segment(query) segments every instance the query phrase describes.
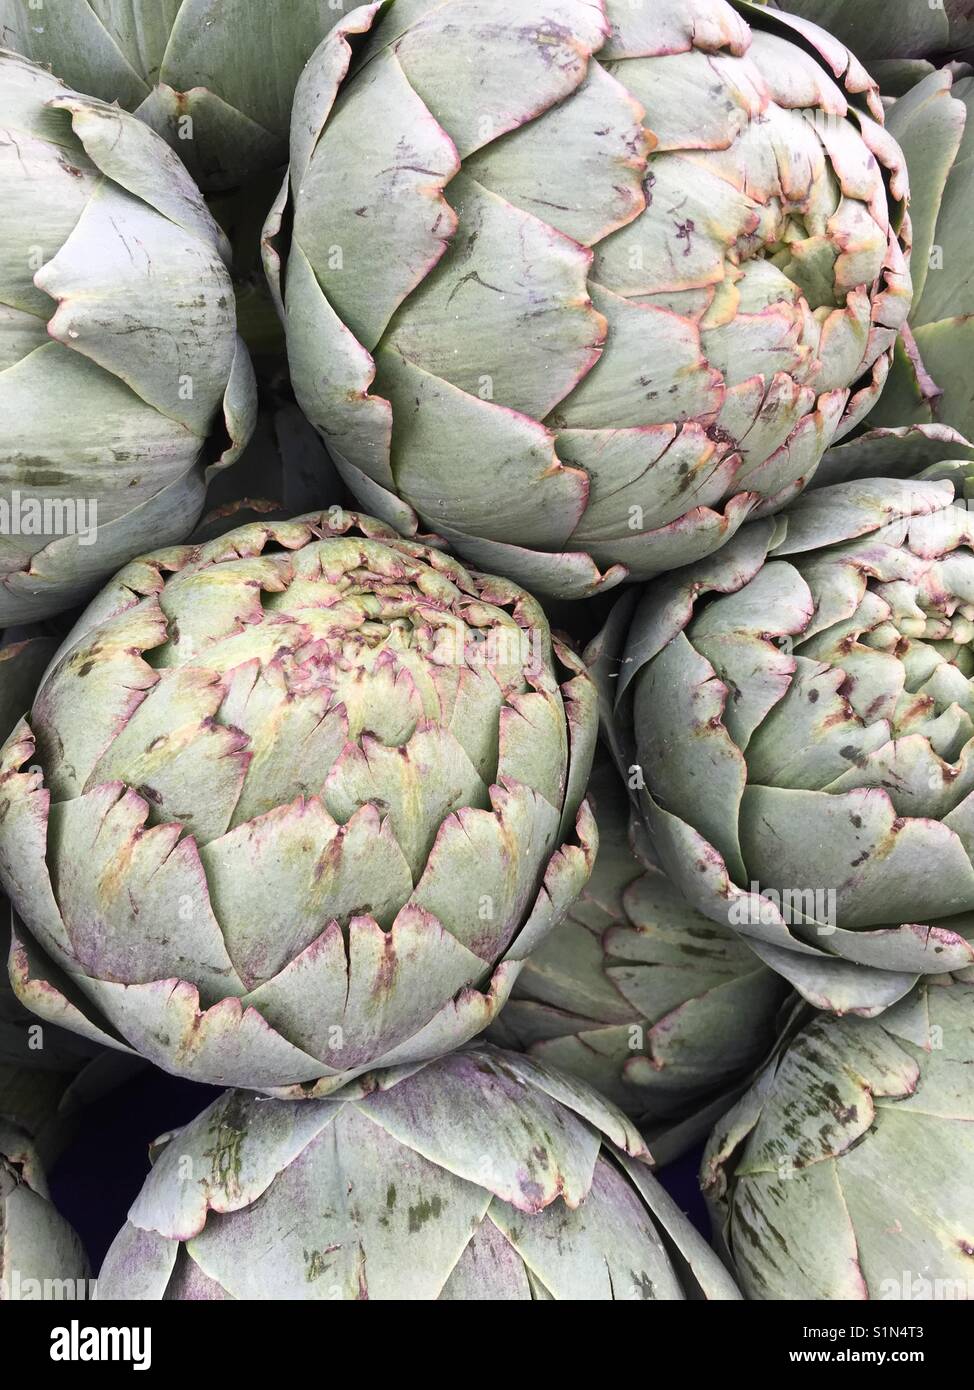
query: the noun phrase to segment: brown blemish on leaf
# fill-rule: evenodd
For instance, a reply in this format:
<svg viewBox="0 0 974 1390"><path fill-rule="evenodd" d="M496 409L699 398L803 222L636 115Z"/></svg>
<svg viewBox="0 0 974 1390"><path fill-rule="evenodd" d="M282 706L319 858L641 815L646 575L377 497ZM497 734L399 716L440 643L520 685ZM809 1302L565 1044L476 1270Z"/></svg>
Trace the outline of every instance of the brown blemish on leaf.
<svg viewBox="0 0 974 1390"><path fill-rule="evenodd" d="M331 1263L328 1257L341 1248L339 1244L332 1244L321 1250L316 1249L303 1251L306 1268L306 1281L310 1283L316 1280L327 1271Z"/></svg>

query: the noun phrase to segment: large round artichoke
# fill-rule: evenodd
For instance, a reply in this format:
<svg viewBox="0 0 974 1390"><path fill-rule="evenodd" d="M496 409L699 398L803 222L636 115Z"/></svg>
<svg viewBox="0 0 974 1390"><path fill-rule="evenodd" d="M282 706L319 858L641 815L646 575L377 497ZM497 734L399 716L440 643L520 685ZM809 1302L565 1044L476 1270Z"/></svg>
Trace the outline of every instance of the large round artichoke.
<svg viewBox="0 0 974 1390"><path fill-rule="evenodd" d="M974 75L955 80L949 70L934 72L894 103L887 119L903 148L911 173L916 251L913 260L916 294L911 314L898 343L888 384L870 420L886 426L941 421L974 438L974 272L971 251L971 228L974 221Z"/></svg>
<svg viewBox="0 0 974 1390"><path fill-rule="evenodd" d="M132 563L92 604L62 648L33 705L0 754L0 879L34 939L14 939L10 973L23 1001L43 1016L106 1042L123 1042L163 1068L198 1080L257 1088L316 1087L320 1093L369 1068L441 1054L485 1028L505 1000L527 954L559 920L590 874L598 837L583 795L591 764L596 720L594 688L579 659L553 643L537 602L508 581L469 573L445 554L399 537L377 522L335 510L285 523L252 524L199 547L170 548Z"/></svg>
<svg viewBox="0 0 974 1390"><path fill-rule="evenodd" d="M906 166L883 126L882 105L870 77L845 48L812 25L729 0L475 0L365 6L337 24L309 63L294 95L290 179L267 223L267 271L279 282L283 253L288 348L297 399L330 446L346 481L365 506L407 533L429 524L472 563L511 575L540 594L579 597L631 577L646 578L717 550L751 513L776 510L805 486L830 442L853 426L875 400L910 299ZM289 198L293 236L277 236Z"/></svg>
<svg viewBox="0 0 974 1390"><path fill-rule="evenodd" d="M120 565L147 546L183 540L203 508L204 458L232 462L251 430L255 395L249 360L235 333L234 302L223 239L184 168L156 134L119 109L68 90L51 75L14 54L0 53L0 320L0 627L41 617L75 606Z"/></svg>
<svg viewBox="0 0 974 1390"><path fill-rule="evenodd" d="M925 986L877 1019L817 1017L791 1041L714 1131L704 1159L702 1181L711 1201L716 1229L732 1257L743 1289L751 1299L852 1300L969 1300L972 1296L972 1231L974 1227L974 1029L974 985L940 979Z"/></svg>
<svg viewBox="0 0 974 1390"><path fill-rule="evenodd" d="M165 0L51 0L40 8L29 0L0 0L0 43L44 64L76 88L133 112L169 142L204 189L221 189L287 161L287 137L294 86L305 62L342 13L355 7L354 0Z"/></svg>
<svg viewBox="0 0 974 1390"><path fill-rule="evenodd" d="M427 1064L381 1074L330 1099L297 1104L228 1091L167 1143L106 1259L97 1284L101 1299L623 1300L739 1297L724 1268L649 1172L639 1134L593 1090L525 1058L491 1048L473 1048Z"/></svg>
<svg viewBox="0 0 974 1390"><path fill-rule="evenodd" d="M787 990L782 979L765 966L736 934L696 911L648 856L645 844L628 842L628 798L613 768L599 765L589 787L601 844L593 876L564 922L531 955L489 1037L582 1078L636 1120L652 1146L656 1161L667 1161L707 1133L717 1115L729 1108L728 1094L766 1057L775 1037L775 1018Z"/></svg>
<svg viewBox="0 0 974 1390"><path fill-rule="evenodd" d="M752 948L819 1007L873 1012L901 997L918 977L967 967L974 957L974 523L949 476L935 482L876 478L840 483L807 493L784 516L745 527L720 554L648 585L632 619L619 673L621 752L644 783L643 801L656 846L674 881L700 910L744 934ZM960 490L971 465L964 460L931 471L956 476ZM622 626L627 615L620 604L609 625ZM603 637L603 665L608 665L613 643Z"/></svg>
<svg viewBox="0 0 974 1390"><path fill-rule="evenodd" d="M51 1203L39 1158L28 1136L19 1127L0 1117L0 1301L83 1299L87 1293L88 1265L78 1236Z"/></svg>

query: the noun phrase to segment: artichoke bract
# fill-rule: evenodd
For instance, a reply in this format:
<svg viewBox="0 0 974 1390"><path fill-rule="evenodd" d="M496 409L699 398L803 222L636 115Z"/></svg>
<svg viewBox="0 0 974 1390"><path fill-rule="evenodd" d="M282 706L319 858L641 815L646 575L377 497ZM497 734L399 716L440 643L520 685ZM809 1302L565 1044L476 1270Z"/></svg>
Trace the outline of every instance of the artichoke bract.
<svg viewBox="0 0 974 1390"><path fill-rule="evenodd" d="M51 1203L40 1160L26 1132L0 1116L0 1301L76 1299L87 1297L88 1264L78 1235Z"/></svg>
<svg viewBox="0 0 974 1390"><path fill-rule="evenodd" d="M909 0L828 0L771 0L772 6L795 14L821 25L851 47L880 82L884 93L890 92L898 79L930 71L931 61L969 52L974 46L974 6L970 0L933 0L925 4Z"/></svg>
<svg viewBox="0 0 974 1390"><path fill-rule="evenodd" d="M482 1031L505 1000L527 954L559 920L590 874L598 837L584 794L598 723L594 686L578 656L553 643L540 605L510 581L468 572L445 553L403 539L374 520L336 510L287 522L252 524L201 546L168 549L135 561L93 602L59 652L32 708L0 754L0 879L31 934L12 944L10 974L23 1001L42 1016L110 1044L129 1046L167 1071L212 1083L322 1093L368 1068L436 1056Z"/></svg>
<svg viewBox="0 0 974 1390"><path fill-rule="evenodd" d="M47 617L85 601L113 571L149 545L183 540L203 509L206 473L234 461L252 429L256 395L249 358L236 333L232 284L224 261L229 249L182 164L153 132L120 109L76 93L18 55L0 52L0 199L4 208L0 253L0 627Z"/></svg>
<svg viewBox="0 0 974 1390"><path fill-rule="evenodd" d="M819 1008L874 1013L906 994L918 977L967 968L974 960L974 521L964 505L954 505L972 465L964 459L935 466L940 479L865 478L806 492L784 516L750 524L718 555L647 585L622 642L603 636L603 663L620 649L619 752L638 787L657 851L676 884L700 910L743 934L753 949ZM609 625L624 628L628 614L618 605Z"/></svg>
<svg viewBox="0 0 974 1390"><path fill-rule="evenodd" d="M613 767L598 765L589 787L601 845L592 878L560 926L532 954L513 988L512 997L489 1032L490 1038L582 1078L638 1122L658 1162L668 1160L708 1133L717 1115L727 1109L735 1088L767 1055L776 1037L776 1016L788 988L779 976L763 964L738 935L695 910L651 859L647 847L628 835L628 798Z"/></svg>
<svg viewBox="0 0 974 1390"><path fill-rule="evenodd" d="M127 108L169 142L203 189L222 189L287 162L287 138L294 87L305 62L342 13L354 7L354 0L213 0L55 0L39 6L27 0L0 0L0 44L30 57L82 91Z"/></svg>
<svg viewBox="0 0 974 1390"><path fill-rule="evenodd" d="M641 1139L624 1117L587 1086L521 1056L478 1046L426 1064L384 1073L329 1099L298 1104L229 1091L166 1143L98 1275L99 1299L602 1300L740 1297L721 1263L650 1173Z"/></svg>
<svg viewBox="0 0 974 1390"><path fill-rule="evenodd" d="M644 579L716 551L750 515L779 508L806 485L828 445L853 427L878 396L910 297L906 171L872 80L848 50L812 24L729 0L658 0L634 7L622 0L396 0L359 9L338 23L309 62L295 92L289 178L267 222L265 260L285 317L294 390L360 503L406 534L428 525L473 564L510 575L540 595L579 598L630 577Z"/></svg>
<svg viewBox="0 0 974 1390"><path fill-rule="evenodd" d="M971 228L974 217L974 75L956 79L947 69L932 73L893 104L887 121L902 145L912 177L916 253L913 260L917 291L908 324L903 328L886 389L870 417L870 423L888 425L937 422L954 427L974 438L974 378L970 366L974 353L974 279L971 262Z"/></svg>
<svg viewBox="0 0 974 1390"><path fill-rule="evenodd" d="M734 1262L743 1290L750 1299L855 1300L968 1300L974 1297L971 1232L974 1227L974 1152L969 1141L974 1114L974 984L940 979L929 983L877 1019L816 1017L783 1050L715 1130L703 1159L702 1180L719 1236Z"/></svg>
<svg viewBox="0 0 974 1390"><path fill-rule="evenodd" d="M816 489L840 482L886 478L934 480L947 477L954 485L957 500L967 506L974 491L974 445L959 432L945 425L920 425L898 427L879 427L861 432L827 452L812 487Z"/></svg>

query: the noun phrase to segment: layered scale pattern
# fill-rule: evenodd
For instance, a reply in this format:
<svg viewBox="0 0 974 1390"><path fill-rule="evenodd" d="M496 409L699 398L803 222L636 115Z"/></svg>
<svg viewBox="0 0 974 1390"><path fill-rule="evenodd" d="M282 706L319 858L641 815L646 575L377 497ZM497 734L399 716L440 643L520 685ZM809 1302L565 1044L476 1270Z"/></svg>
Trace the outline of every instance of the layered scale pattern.
<svg viewBox="0 0 974 1390"><path fill-rule="evenodd" d="M236 328L228 246L182 163L152 131L117 107L71 91L47 71L0 49L0 200L4 209L0 261L0 627L45 618L83 602L113 571L149 545L182 541L203 509L206 464L226 466L236 460L252 431L257 406L253 370Z"/></svg>
<svg viewBox="0 0 974 1390"><path fill-rule="evenodd" d="M434 1056L478 1033L501 1007L528 951L555 925L590 873L598 838L583 796L596 737L595 689L576 656L553 645L540 606L509 581L469 573L445 554L401 539L379 523L337 510L288 523L251 525L198 548L180 547L132 563L95 602L60 651L34 705L0 756L0 878L34 938L14 939L10 971L23 1001L46 1017L111 1044L129 1046L164 1068L199 1080L261 1088L329 1086L370 1066Z"/></svg>
<svg viewBox="0 0 974 1390"><path fill-rule="evenodd" d="M164 138L184 161L199 186L208 192L233 186L262 171L281 167L286 161L292 93L305 61L343 11L354 9L354 0L262 0L255 6L252 0L60 0L49 10L24 0L0 0L0 43L49 68L78 89L108 102L117 102Z"/></svg>
<svg viewBox="0 0 974 1390"><path fill-rule="evenodd" d="M717 550L749 516L778 509L806 485L828 445L852 427L877 399L910 298L905 163L886 131L876 86L848 50L812 24L727 0L661 0L635 7L618 0L397 0L391 7L368 6L339 23L318 50L297 87L292 132L285 303L292 374L301 405L327 440L350 487L369 508L407 534L429 524L471 562L512 575L538 592L577 598L630 577L646 578ZM268 222L266 264L280 278L286 187Z"/></svg>
<svg viewBox="0 0 974 1390"><path fill-rule="evenodd" d="M954 500L970 470L969 462L945 463L942 481L871 478L822 488L799 498L785 519L748 525L721 554L650 584L631 623L620 686L632 705L635 756L645 778L645 809L667 867L695 905L743 933L754 948L819 1007L875 1012L907 993L918 977L969 969L974 961L974 534L970 512Z"/></svg>
<svg viewBox="0 0 974 1390"><path fill-rule="evenodd" d="M777 1057L754 1087L717 1126L706 1151L701 1177L715 1216L715 1227L733 1257L745 1293L751 1299L852 1300L969 1300L974 1249L974 1173L970 1136L974 1113L974 1036L970 1025L973 986L949 979L925 986L876 1020L815 1018Z"/></svg>
<svg viewBox="0 0 974 1390"><path fill-rule="evenodd" d="M223 1096L165 1146L101 1270L98 1292L103 1299L206 1300L280 1298L302 1300L661 1300L738 1297L729 1275L645 1166L646 1151L636 1130L594 1092L569 1078L495 1048L477 1048L351 1086L339 1096L298 1106L232 1091Z"/></svg>

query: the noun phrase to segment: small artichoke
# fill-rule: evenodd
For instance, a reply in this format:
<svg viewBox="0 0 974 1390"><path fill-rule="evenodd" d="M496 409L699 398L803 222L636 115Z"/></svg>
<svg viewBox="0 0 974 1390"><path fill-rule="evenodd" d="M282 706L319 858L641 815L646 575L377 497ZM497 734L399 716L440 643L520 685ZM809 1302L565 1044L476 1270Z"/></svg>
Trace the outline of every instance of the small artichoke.
<svg viewBox="0 0 974 1390"><path fill-rule="evenodd" d="M118 108L75 93L24 58L0 51L0 200L4 208L0 250L0 627L45 618L83 602L116 568L151 543L168 544L184 538L203 509L206 458L216 467L233 461L251 432L256 396L250 362L235 330L234 294L224 259L227 245L183 166L156 134Z"/></svg>
<svg viewBox="0 0 974 1390"><path fill-rule="evenodd" d="M175 547L134 561L92 604L62 647L33 705L0 754L0 879L30 933L14 935L10 974L22 1001L43 1017L113 1046L129 1046L167 1071L215 1084L324 1093L372 1067L433 1057L480 1033L503 1005L527 955L558 922L590 874L598 837L584 796L596 733L596 691L579 658L553 641L539 604L507 580L470 573L443 552L401 538L378 522L336 509L285 523L254 523L198 547Z"/></svg>
<svg viewBox="0 0 974 1390"><path fill-rule="evenodd" d="M168 141L204 190L223 189L287 161L287 138L294 87L306 60L342 13L355 7L355 0L165 0L51 0L39 7L35 0L0 0L0 44L30 57L82 91L126 108Z"/></svg>
<svg viewBox="0 0 974 1390"><path fill-rule="evenodd" d="M306 67L295 93L289 181L268 220L266 263L286 317L289 356L297 399L327 442L348 485L363 505L406 534L429 525L473 564L510 575L542 596L580 598L630 577L645 579L717 550L750 515L780 508L807 484L828 444L850 430L876 400L910 299L906 164L886 130L876 85L853 56L822 30L753 5L719 0L446 0L366 5L336 24ZM279 235L286 207L293 232Z"/></svg>
<svg viewBox="0 0 974 1390"><path fill-rule="evenodd" d="M103 1265L97 1286L100 1299L491 1300L626 1300L733 1299L739 1296L722 1265L649 1172L642 1140L626 1119L586 1086L526 1058L478 1046L420 1066L385 1072L325 1100L300 1103L263 1099L240 1091L226 1093L167 1142Z"/></svg>
<svg viewBox="0 0 974 1390"><path fill-rule="evenodd" d="M704 1160L701 1180L711 1203L715 1228L734 1262L740 1282L748 1298L779 1300L968 1300L974 1297L974 1150L970 1144L974 1115L974 985L940 977L874 1020L817 1016L782 1051L713 1133Z"/></svg>
<svg viewBox="0 0 974 1390"><path fill-rule="evenodd" d="M28 1136L17 1126L0 1116L0 1301L77 1299L86 1297L88 1269L87 1261L77 1234L51 1203L40 1161Z"/></svg>
<svg viewBox="0 0 974 1390"><path fill-rule="evenodd" d="M735 933L697 912L650 859L645 845L628 843L628 798L612 766L599 766L589 786L601 845L592 878L560 927L532 953L515 985L511 998L489 1033L490 1038L582 1078L638 1122L658 1161L667 1161L708 1132L716 1115L729 1107L728 1095L767 1055L775 1038L775 1019L788 987Z"/></svg>
<svg viewBox="0 0 974 1390"><path fill-rule="evenodd" d="M928 468L929 479L865 478L808 491L784 516L745 527L720 554L648 585L620 643L614 631L602 637L603 669L619 651L619 754L643 783L642 801L656 849L675 883L702 912L742 933L755 951L821 1008L875 1013L904 995L920 976L967 968L974 960L974 522L954 492L964 492L971 465L964 457ZM622 631L629 615L620 605L609 626ZM883 436L866 442L866 453L891 442Z"/></svg>

